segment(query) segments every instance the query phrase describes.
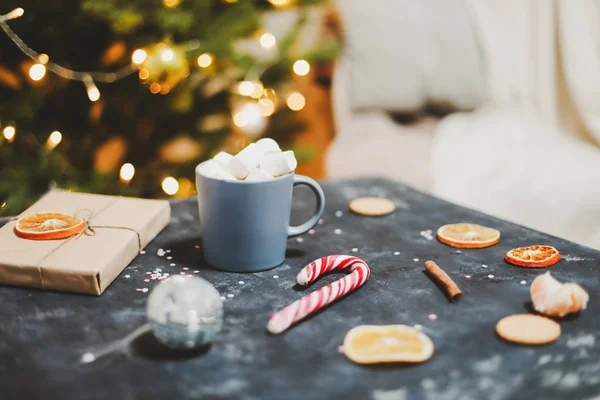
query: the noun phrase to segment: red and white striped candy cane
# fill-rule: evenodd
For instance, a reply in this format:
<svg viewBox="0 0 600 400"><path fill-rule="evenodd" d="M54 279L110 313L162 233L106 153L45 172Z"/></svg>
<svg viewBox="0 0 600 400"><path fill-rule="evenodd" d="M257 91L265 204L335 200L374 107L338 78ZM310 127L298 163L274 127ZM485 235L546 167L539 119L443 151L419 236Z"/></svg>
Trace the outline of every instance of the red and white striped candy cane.
<svg viewBox="0 0 600 400"><path fill-rule="evenodd" d="M312 282L325 273L334 270L348 269L350 274L310 294L305 296L272 315L267 326L268 331L275 334L283 332L295 323L343 296L364 284L370 276L370 269L364 261L356 257L345 255L332 255L315 260L303 268L297 276L297 282L301 285L306 285Z"/></svg>

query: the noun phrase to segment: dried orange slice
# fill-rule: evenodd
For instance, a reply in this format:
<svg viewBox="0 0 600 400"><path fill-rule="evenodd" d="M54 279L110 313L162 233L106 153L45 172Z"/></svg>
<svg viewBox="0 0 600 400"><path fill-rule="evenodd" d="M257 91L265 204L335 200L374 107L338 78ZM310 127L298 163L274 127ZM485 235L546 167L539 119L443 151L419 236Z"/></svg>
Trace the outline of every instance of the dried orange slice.
<svg viewBox="0 0 600 400"><path fill-rule="evenodd" d="M82 231L85 227L85 222L80 218L73 216L57 213L47 212L49 213L40 213L18 219L14 229L16 235L22 238L37 240L45 240L64 239L72 236Z"/></svg>
<svg viewBox="0 0 600 400"><path fill-rule="evenodd" d="M539 245L534 245L534 246L515 248L506 253L505 260L510 263L519 266L534 268L541 268L550 266L556 263L560 260L560 254L557 249L551 246Z"/></svg>
<svg viewBox="0 0 600 400"><path fill-rule="evenodd" d="M445 225L439 228L437 234L437 239L441 242L457 248L482 248L491 246L499 242L500 238L500 232L495 229L475 224L467 223L458 223Z"/></svg>
<svg viewBox="0 0 600 400"><path fill-rule="evenodd" d="M432 357L434 346L430 338L415 328L404 325L394 325L382 326L362 325L354 328L347 333L344 342L344 353L351 360L360 364L365 364L399 362L422 362Z"/></svg>

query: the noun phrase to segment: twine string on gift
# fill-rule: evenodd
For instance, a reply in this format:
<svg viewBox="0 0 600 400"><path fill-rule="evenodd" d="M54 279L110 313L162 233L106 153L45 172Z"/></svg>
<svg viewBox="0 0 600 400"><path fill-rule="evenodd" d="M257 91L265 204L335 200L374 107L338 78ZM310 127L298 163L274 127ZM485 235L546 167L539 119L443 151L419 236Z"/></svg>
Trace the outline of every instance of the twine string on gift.
<svg viewBox="0 0 600 400"><path fill-rule="evenodd" d="M46 254L35 264L39 275L40 283L42 290L45 289L41 265L49 257L65 245L71 241L78 239L84 235L89 236L94 236L96 233L95 229L101 229L105 228L110 229L118 229L131 231L136 234L138 245L138 253L142 250L141 236L139 232L132 228L124 226L112 225L93 225L91 222L94 217L96 217L115 203L120 198L116 198L96 213L91 209L81 209L75 212L75 216L82 219L85 225L84 229L78 233L61 242L54 248ZM81 216L82 212L88 214L87 218ZM14 218L10 220L17 220L18 216Z"/></svg>

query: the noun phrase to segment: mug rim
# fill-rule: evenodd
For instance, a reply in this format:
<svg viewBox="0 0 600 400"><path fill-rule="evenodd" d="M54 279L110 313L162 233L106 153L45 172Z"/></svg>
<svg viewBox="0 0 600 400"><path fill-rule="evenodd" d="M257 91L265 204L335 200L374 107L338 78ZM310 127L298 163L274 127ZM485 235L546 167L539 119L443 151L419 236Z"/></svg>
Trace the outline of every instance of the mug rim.
<svg viewBox="0 0 600 400"><path fill-rule="evenodd" d="M295 174L295 170L292 171L280 176L275 177L271 180L258 181L234 180L230 180L220 179L208 176L203 174L198 171L198 167L209 161L210 159L197 165L195 169L195 175L200 176L205 179L227 183L247 185L260 184L264 184L275 183L288 177Z"/></svg>

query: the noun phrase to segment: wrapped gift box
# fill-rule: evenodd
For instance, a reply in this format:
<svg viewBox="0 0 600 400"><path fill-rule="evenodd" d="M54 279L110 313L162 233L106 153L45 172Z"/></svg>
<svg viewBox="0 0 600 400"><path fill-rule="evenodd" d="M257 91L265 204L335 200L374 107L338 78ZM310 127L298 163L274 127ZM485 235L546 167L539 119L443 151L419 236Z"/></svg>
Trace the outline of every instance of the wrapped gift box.
<svg viewBox="0 0 600 400"><path fill-rule="evenodd" d="M21 217L43 212L56 212L71 215L76 215L88 221L89 226L94 230L68 239L56 240L32 240L20 238L13 232L16 221L10 221L0 229L0 284L100 295L149 242L170 222L170 206L168 201L88 194L59 191L51 191L23 213Z"/></svg>

